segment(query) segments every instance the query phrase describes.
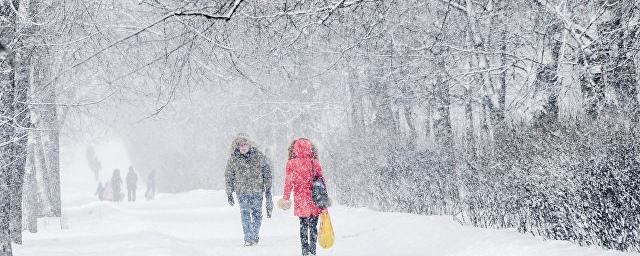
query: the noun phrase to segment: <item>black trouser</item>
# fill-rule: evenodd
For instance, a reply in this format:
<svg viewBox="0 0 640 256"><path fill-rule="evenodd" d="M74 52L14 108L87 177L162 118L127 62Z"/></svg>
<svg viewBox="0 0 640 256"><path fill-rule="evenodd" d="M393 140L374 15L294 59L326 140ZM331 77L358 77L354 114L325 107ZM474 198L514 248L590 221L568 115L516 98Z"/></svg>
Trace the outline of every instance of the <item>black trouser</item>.
<svg viewBox="0 0 640 256"><path fill-rule="evenodd" d="M313 217L300 217L300 234L302 250L302 255L310 255L308 254L315 255L316 253L316 247L318 232L317 226L318 222L318 217L317 216Z"/></svg>
<svg viewBox="0 0 640 256"><path fill-rule="evenodd" d="M136 188L129 188L128 191L128 201L136 201Z"/></svg>

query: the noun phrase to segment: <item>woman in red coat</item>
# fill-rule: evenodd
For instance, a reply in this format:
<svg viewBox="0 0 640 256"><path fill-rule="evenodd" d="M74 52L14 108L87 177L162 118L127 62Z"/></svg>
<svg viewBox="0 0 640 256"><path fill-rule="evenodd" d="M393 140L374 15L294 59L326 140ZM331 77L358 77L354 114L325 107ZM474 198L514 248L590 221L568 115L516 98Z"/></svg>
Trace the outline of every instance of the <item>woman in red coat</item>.
<svg viewBox="0 0 640 256"><path fill-rule="evenodd" d="M302 249L302 255L316 255L316 249L318 216L324 211L315 205L312 198L312 183L313 177L312 171L317 176L324 178L321 167L318 160L318 154L310 140L305 138L301 138L293 141L289 148L289 159L286 165L286 169L285 186L283 198L279 205L282 209L288 209L290 206L290 197L292 190L294 195L294 215L300 218L300 233Z"/></svg>

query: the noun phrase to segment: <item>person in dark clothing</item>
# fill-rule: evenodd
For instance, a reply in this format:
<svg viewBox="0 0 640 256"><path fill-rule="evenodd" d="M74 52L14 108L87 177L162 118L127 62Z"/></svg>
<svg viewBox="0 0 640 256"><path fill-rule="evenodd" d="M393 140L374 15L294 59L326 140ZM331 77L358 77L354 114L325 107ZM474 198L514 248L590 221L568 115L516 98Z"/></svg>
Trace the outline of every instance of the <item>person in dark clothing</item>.
<svg viewBox="0 0 640 256"><path fill-rule="evenodd" d="M100 201L102 201L104 200L105 186L103 186L102 182L99 182L98 186L94 195L96 195Z"/></svg>
<svg viewBox="0 0 640 256"><path fill-rule="evenodd" d="M122 198L122 185L123 181L120 174L120 170L116 168L113 172L112 179L111 177L110 184L112 189L112 193L113 197L112 200L117 202L121 200Z"/></svg>
<svg viewBox="0 0 640 256"><path fill-rule="evenodd" d="M272 181L272 172L264 154L258 150L256 146L245 136L240 136L233 140L231 148L231 154L228 161L225 173L226 190L229 204L232 206L235 204L233 194L236 193L241 211L241 217L244 235L245 246L253 246L259 242L259 233L262 221L262 211L263 197L264 195L267 218L270 218L273 208L273 202L271 193Z"/></svg>
<svg viewBox="0 0 640 256"><path fill-rule="evenodd" d="M148 200L150 200L154 199L156 191L155 176L155 170L152 170L147 177L147 189L145 193L145 198Z"/></svg>
<svg viewBox="0 0 640 256"><path fill-rule="evenodd" d="M127 186L128 194L128 201L136 201L136 194L138 177L134 170L132 166L129 166L129 171L126 177Z"/></svg>

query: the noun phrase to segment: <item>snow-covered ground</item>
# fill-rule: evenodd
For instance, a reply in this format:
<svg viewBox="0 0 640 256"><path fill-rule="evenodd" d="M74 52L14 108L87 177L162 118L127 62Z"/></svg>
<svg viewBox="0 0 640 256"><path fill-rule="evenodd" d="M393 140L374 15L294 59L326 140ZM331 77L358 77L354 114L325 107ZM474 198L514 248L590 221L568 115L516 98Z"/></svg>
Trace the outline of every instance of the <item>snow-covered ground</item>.
<svg viewBox="0 0 640 256"><path fill-rule="evenodd" d="M20 256L229 256L239 255L248 256L270 255L279 256L300 255L298 229L298 221L291 211L274 210L273 219L264 219L260 244L255 247L243 247L239 208L227 205L225 192L200 190L179 194L159 194L155 201L123 202L118 203L97 201L92 195L95 185L93 174L88 170L83 148L67 148L63 155L62 190L66 230L43 226L38 234L25 233L24 245L14 247L15 255ZM330 209L337 241L331 250L318 249L318 255L359 256L382 255L415 256L484 256L539 256L577 256L640 255L593 248L586 248L564 241L551 241L506 230L483 229L459 225L449 217L376 212L371 210L337 206ZM129 161L122 145L111 143L103 147L97 147L97 152L114 159L102 164L116 168L127 169ZM106 180L111 173L105 173L100 180ZM142 197L144 184L137 194Z"/></svg>
<svg viewBox="0 0 640 256"><path fill-rule="evenodd" d="M243 248L239 210L228 206L224 192L199 190L180 194L160 194L155 201L142 201L134 203L99 202L80 191L65 190L65 217L68 229L64 230L48 229L36 234L25 234L24 245L15 247L16 255L25 256L77 256L145 256L178 255L182 256L217 255L231 256L236 255L299 255L298 223L291 211L274 210L273 219L265 219L261 235L261 244L255 247ZM367 209L358 209L338 206L331 209L336 236L335 246L329 250L319 249L318 255L459 255L486 256L507 255L543 255L547 256L630 255L634 254L603 250L598 248L583 248L568 242L546 240L506 230L492 230L461 226L447 217L375 212Z"/></svg>

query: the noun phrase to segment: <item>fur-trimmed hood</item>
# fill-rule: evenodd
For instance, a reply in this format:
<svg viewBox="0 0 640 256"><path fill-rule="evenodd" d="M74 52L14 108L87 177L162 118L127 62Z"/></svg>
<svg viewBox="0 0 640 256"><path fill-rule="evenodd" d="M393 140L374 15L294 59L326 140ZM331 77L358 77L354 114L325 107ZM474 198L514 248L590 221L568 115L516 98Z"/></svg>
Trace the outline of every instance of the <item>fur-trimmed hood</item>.
<svg viewBox="0 0 640 256"><path fill-rule="evenodd" d="M230 154L232 155L238 150L239 146L242 142L246 142L251 146L251 150L256 150L257 148L257 146L255 142L250 139L249 138L249 137L243 134L241 134L237 136L236 137L232 142L231 146L230 147Z"/></svg>

